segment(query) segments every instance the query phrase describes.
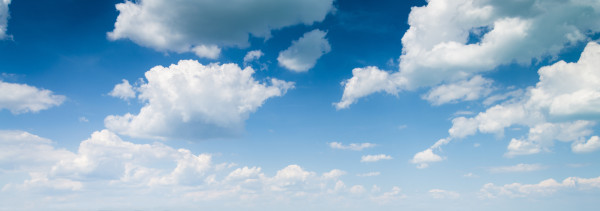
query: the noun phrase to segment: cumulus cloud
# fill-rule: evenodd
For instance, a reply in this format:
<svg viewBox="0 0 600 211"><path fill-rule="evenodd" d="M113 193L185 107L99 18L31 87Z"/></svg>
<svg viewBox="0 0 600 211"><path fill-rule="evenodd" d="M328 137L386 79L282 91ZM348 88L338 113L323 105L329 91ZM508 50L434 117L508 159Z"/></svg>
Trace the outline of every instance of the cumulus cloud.
<svg viewBox="0 0 600 211"><path fill-rule="evenodd" d="M129 84L129 81L123 78L122 83L115 85L115 86L111 92L109 92L109 95L115 97L125 100L131 99L136 97L136 93L133 88L131 84Z"/></svg>
<svg viewBox="0 0 600 211"><path fill-rule="evenodd" d="M291 46L285 50L279 53L279 55L277 59L280 65L286 68L295 72L305 72L315 66L316 62L322 55L327 53L331 51L330 45L328 41L325 37L327 33L321 30L315 29L315 30L305 33L302 37L295 41L293 41Z"/></svg>
<svg viewBox="0 0 600 211"><path fill-rule="evenodd" d="M414 90L420 87L427 87L447 83L452 84L493 69L501 65L517 62L523 64L528 64L534 59L540 59L547 56L555 56L564 48L580 42L589 40L589 37L600 30L600 24L594 21L600 17L600 8L597 2L590 1L584 2L570 0L558 2L539 0L531 0L523 2L505 1L471 0L449 1L441 0L430 0L426 6L412 8L408 22L410 26L402 38L402 53L398 72L389 73L383 78L374 78L367 75L353 72L353 77L347 81L359 81L363 83L345 83L344 93L338 107L346 108L360 98L378 92L388 92L394 94L403 90ZM362 85L375 83L387 85L371 86ZM378 82L368 82L371 80L378 80ZM467 97L456 99L469 99Z"/></svg>
<svg viewBox="0 0 600 211"><path fill-rule="evenodd" d="M9 15L9 6L11 2L11 0L4 0L0 1L0 40L5 39L7 36L6 32Z"/></svg>
<svg viewBox="0 0 600 211"><path fill-rule="evenodd" d="M521 163L513 166L505 166L493 167L489 169L490 172L495 173L503 173L522 172L529 172L542 170L546 168L546 167L540 164L525 164Z"/></svg>
<svg viewBox="0 0 600 211"><path fill-rule="evenodd" d="M595 151L599 149L600 149L600 138L597 136L593 136L586 142L584 142L574 143L572 147L573 152L580 153L587 153Z"/></svg>
<svg viewBox="0 0 600 211"><path fill-rule="evenodd" d="M26 84L19 84L0 81L0 110L5 109L9 110L14 114L19 114L29 112L35 113L44 110L48 109L54 106L57 106L63 103L66 97L61 95L54 95L52 91L44 89L40 89Z"/></svg>
<svg viewBox="0 0 600 211"><path fill-rule="evenodd" d="M391 156L383 154L379 154L377 155L366 155L361 157L361 161L359 162L376 162L382 160L391 160L392 158Z"/></svg>
<svg viewBox="0 0 600 211"><path fill-rule="evenodd" d="M498 137L503 137L505 129L514 126L529 127L528 136L512 138L508 145L505 156L509 157L533 154L551 150L555 141L568 142L572 143L572 151L578 153L594 151L600 149L594 136L585 140L594 133L593 128L600 116L600 89L597 85L597 81L600 81L600 72L596 70L600 63L600 44L593 42L589 42L582 53L579 60L574 63L567 63L563 61L559 61L551 65L540 68L538 72L540 77L538 82L534 87L530 87L523 91L511 91L503 102L492 106L472 117L459 116L452 120L452 127L448 130L449 136L444 144L448 143L452 139L459 139L479 133L485 133L494 134ZM432 148L442 146L439 140Z"/></svg>
<svg viewBox="0 0 600 211"><path fill-rule="evenodd" d="M416 153L411 161L411 163L417 164L417 168L424 169L422 168L427 168L429 165L429 163L441 161L445 159L434 153L432 149L430 148L420 152Z"/></svg>
<svg viewBox="0 0 600 211"><path fill-rule="evenodd" d="M128 39L142 46L153 48L159 51L186 52L195 52L199 57L217 58L222 47L245 47L249 45L248 40L250 36L268 39L271 35L271 31L285 27L300 24L310 25L324 20L325 16L334 9L332 0L292 0L282 1L256 0L239 2L227 1L204 1L184 0L175 2L166 0L145 0L141 1L127 1L116 5L119 15L116 20L114 31L107 33L110 40Z"/></svg>
<svg viewBox="0 0 600 211"><path fill-rule="evenodd" d="M71 206L79 206L94 203L101 209L123 208L123 204L138 200L132 209L162 206L172 207L173 203L192 205L200 201L219 204L225 201L238 201L230 206L246 207L257 202L273 205L273 198L277 201L290 201L290 199L299 199L303 202L325 198L329 202L342 200L347 196L354 194L365 194L366 199L397 200L400 194L399 188L394 187L392 191L383 193L367 192L362 185L351 185L349 189L339 178L345 174L343 170L336 169L320 174L305 169L298 165L288 165L270 175L262 171L261 167L250 167L246 166L234 169L230 163L215 163L211 154L196 154L187 149L175 149L159 142L147 144L139 144L123 140L116 134L108 130L96 131L87 139L82 141L75 152L54 148L51 141L23 131L0 131L0 147L4 149L0 155L0 168L4 175L11 178L1 187L0 194L4 208L16 208L23 207L19 197L27 196L27 200L35 201L33 209L44 207L48 209L63 210ZM38 192L51 193L51 197L66 199L67 204L62 200L46 200L48 195ZM109 202L97 205L98 200Z"/></svg>
<svg viewBox="0 0 600 211"><path fill-rule="evenodd" d="M145 73L147 82L136 88L139 92L138 99L146 103L138 114L127 113L121 116L111 115L105 118L105 124L108 129L116 132L134 137L162 138L175 137L190 139L197 139L235 135L243 131L243 124L250 114L260 107L266 99L284 95L288 89L293 88L293 83L271 78L267 83L260 83L253 78L254 70L250 67L242 69L235 64L217 64L203 65L193 60L183 60L168 67L157 66Z"/></svg>
<svg viewBox="0 0 600 211"><path fill-rule="evenodd" d="M343 143L339 142L332 142L328 145L333 149L352 150L356 151L360 151L367 148L371 148L376 146L376 144L370 143L351 143L348 145L344 145Z"/></svg>
<svg viewBox="0 0 600 211"><path fill-rule="evenodd" d="M560 182L553 179L548 179L536 184L525 184L515 183L498 186L491 183L485 184L481 189L479 194L481 198L487 198L508 197L513 198L520 197L543 196L547 196L562 190L585 190L595 188L600 188L600 177L594 178L589 178L569 177Z"/></svg>

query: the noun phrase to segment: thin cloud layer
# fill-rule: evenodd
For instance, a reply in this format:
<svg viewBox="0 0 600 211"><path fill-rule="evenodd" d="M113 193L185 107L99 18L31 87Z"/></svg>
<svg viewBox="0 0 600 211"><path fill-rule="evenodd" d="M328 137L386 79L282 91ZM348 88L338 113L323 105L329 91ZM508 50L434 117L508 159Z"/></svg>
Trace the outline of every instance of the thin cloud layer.
<svg viewBox="0 0 600 211"><path fill-rule="evenodd" d="M14 114L18 114L30 112L34 113L51 108L52 107L61 105L65 101L66 97L61 95L55 95L51 90L41 89L25 84L21 84L5 82L0 80L0 110L5 109L9 110Z"/></svg>
<svg viewBox="0 0 600 211"><path fill-rule="evenodd" d="M116 209L129 208L122 203L136 202L135 207L148 208L167 206L185 209L201 200L205 204L219 204L225 201L238 201L233 207L248 207L258 202L275 206L290 206L276 201L289 201L293 199L304 201L325 202L336 204L353 194L364 194L369 203L381 203L400 200L400 190L396 186L389 192L371 192L359 191L360 184L348 188L340 179L346 172L336 169L320 174L305 169L298 165L291 164L277 171L271 176L263 172L261 167L250 167L246 166L233 169L232 163L215 163L211 154L194 154L186 149L174 149L161 143L141 144L125 141L111 131L103 130L93 133L88 139L81 142L76 152L54 148L51 141L23 131L0 131L0 144L3 149L13 149L17 151L0 153L0 170L9 174L15 179L1 187L0 193L4 208L20 207L15 197L27 196L27 200L35 202L32 208L41 208L55 210L83 206L95 200L102 200L108 202L94 205L101 209ZM45 200L38 192L53 193L53 197L69 197L73 203L65 204L55 200ZM137 196L132 198L123 196Z"/></svg>
<svg viewBox="0 0 600 211"><path fill-rule="evenodd" d="M310 25L324 20L325 16L333 10L333 0L295 0L275 1L263 0L241 1L203 1L185 0L179 1L157 0L145 0L141 1L128 1L116 5L119 15L116 20L114 31L107 33L110 40L128 39L142 46L153 48L159 51L169 51L181 53L186 52L193 52L200 57L210 58L214 59L218 57L222 47L245 47L249 45L248 40L250 36L268 39L271 35L271 31L285 27L300 24Z"/></svg>
<svg viewBox="0 0 600 211"><path fill-rule="evenodd" d="M7 30L9 16L9 6L11 2L11 0L1 0L0 3L0 40L7 38L6 30Z"/></svg>
<svg viewBox="0 0 600 211"><path fill-rule="evenodd" d="M145 73L147 82L138 87L139 93L138 98L145 103L138 114L126 114L121 116L111 115L105 118L105 124L107 128L118 133L135 137L158 138L176 137L190 139L235 136L243 130L244 121L269 98L281 96L294 86L292 82L287 82L276 79L270 79L268 83L260 83L253 78L254 71L250 66L242 70L237 64L217 64L203 65L193 60L183 60L168 67L157 66Z"/></svg>
<svg viewBox="0 0 600 211"><path fill-rule="evenodd" d="M583 190L596 189L600 188L600 177L592 178L569 177L560 182L553 179L549 179L542 181L537 184L527 184L515 183L498 186L492 183L485 184L481 189L479 194L480 198L489 198L508 197L512 198L523 197L548 196L559 191L574 190Z"/></svg>
<svg viewBox="0 0 600 211"><path fill-rule="evenodd" d="M374 78L367 75L354 73L352 78L346 81L343 96L337 107L346 108L360 98L378 92L385 92L393 94L403 90L413 90L420 87L434 86L443 83L454 83L471 77L476 74L492 70L501 65L516 62L527 65L534 59L540 59L547 56L554 56L564 48L588 40L591 35L600 30L600 24L596 21L600 16L600 3L593 1L582 2L578 1L553 1L531 0L518 3L510 1L466 0L455 1L431 0L426 6L413 8L409 16L409 27L402 39L403 53L400 57L399 71L385 74L380 73L381 77ZM383 84L376 87L364 84ZM374 79L380 81L376 83L370 81Z"/></svg>

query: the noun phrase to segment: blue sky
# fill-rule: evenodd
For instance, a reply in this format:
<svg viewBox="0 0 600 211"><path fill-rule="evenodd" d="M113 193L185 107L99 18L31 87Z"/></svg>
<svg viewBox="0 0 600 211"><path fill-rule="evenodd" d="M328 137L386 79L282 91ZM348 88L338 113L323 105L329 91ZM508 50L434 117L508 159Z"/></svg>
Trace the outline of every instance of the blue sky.
<svg viewBox="0 0 600 211"><path fill-rule="evenodd" d="M194 0L90 1L60 0L52 1L0 0L0 196L1 210L398 210L566 210L596 210L600 189L599 152L600 86L599 3L575 1L508 1L478 0L383 1L371 2L346 0L282 1L208 1Z"/></svg>

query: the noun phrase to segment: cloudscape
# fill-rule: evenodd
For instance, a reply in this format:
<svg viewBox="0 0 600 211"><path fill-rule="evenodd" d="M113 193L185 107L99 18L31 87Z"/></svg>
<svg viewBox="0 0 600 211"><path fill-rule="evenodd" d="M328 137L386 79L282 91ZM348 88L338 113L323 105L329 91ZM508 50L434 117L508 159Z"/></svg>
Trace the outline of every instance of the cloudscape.
<svg viewBox="0 0 600 211"><path fill-rule="evenodd" d="M419 0L415 1L305 0L176 0L135 0L78 1L0 0L0 205L0 210L364 210L599 210L600 183L600 1L562 0Z"/></svg>

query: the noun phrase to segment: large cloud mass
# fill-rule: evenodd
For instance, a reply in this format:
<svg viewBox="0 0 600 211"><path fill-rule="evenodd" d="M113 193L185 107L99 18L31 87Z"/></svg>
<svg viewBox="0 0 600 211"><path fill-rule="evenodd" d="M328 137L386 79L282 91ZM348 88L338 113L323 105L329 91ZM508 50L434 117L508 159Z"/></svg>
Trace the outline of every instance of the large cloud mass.
<svg viewBox="0 0 600 211"><path fill-rule="evenodd" d="M214 58L218 57L221 46L233 46L244 47L248 45L248 39L250 35L257 37L269 38L272 30L298 24L304 24L309 25L315 22L322 21L329 12L333 10L333 0L283 0L279 1L263 0L238 1L234 0L214 1L178 0L174 1L164 0L143 0L133 2L129 1L115 5L120 13L115 24L114 30L108 33L108 37L113 40L120 39L129 39L140 45L150 47L160 51L189 52L194 52L201 57Z"/></svg>
<svg viewBox="0 0 600 211"><path fill-rule="evenodd" d="M598 136L590 136L594 132L592 128L600 118L600 72L598 68L600 64L600 44L593 42L589 42L581 55L579 61L572 63L561 61L539 69L539 81L536 85L498 104L494 105L472 117L457 117L452 120L452 126L449 130L449 136L444 144L453 139L462 138L478 133L476 132L495 134L500 137L504 134L505 129L513 126L530 128L526 137L512 138L508 145L506 156L510 157L520 155L536 154L545 151L550 151L555 141L567 142L571 144L572 151L576 153L585 153L599 150Z"/></svg>
<svg viewBox="0 0 600 211"><path fill-rule="evenodd" d="M19 84L0 81L0 110L6 109L10 110L13 114L17 114L29 112L37 112L62 104L66 97L61 95L54 95L52 91L44 89L40 89L26 84Z"/></svg>
<svg viewBox="0 0 600 211"><path fill-rule="evenodd" d="M500 65L515 62L529 64L532 59L539 59L546 56L554 56L567 46L588 40L590 35L600 30L600 1L578 1L574 0L562 1L530 0L523 1L471 0L448 1L444 0L430 0L426 6L413 8L409 17L410 27L402 39L403 53L400 58L400 71L388 74L381 78L376 78L380 84L389 84L394 86L386 86L372 87L354 82L357 81L371 85L370 78L361 78L370 75L356 74L345 83L344 95L341 102L337 104L338 108L346 108L359 98L373 93L383 91L393 93L403 90L412 90L416 88L436 85L442 83L450 83L467 79L480 72L492 70ZM364 91L359 87L370 88Z"/></svg>
<svg viewBox="0 0 600 211"><path fill-rule="evenodd" d="M145 73L147 82L138 88L139 92L138 98L146 103L137 115L128 113L122 116L108 116L105 120L106 127L119 133L135 137L142 137L163 138L168 137L191 138L202 138L226 136L239 133L243 128L244 120L269 98L284 95L288 89L293 88L293 83L270 78L269 84L257 82L253 77L254 70L249 66L242 70L237 64L217 64L203 65L193 60L182 60L178 64L174 64L169 67L157 66Z"/></svg>

